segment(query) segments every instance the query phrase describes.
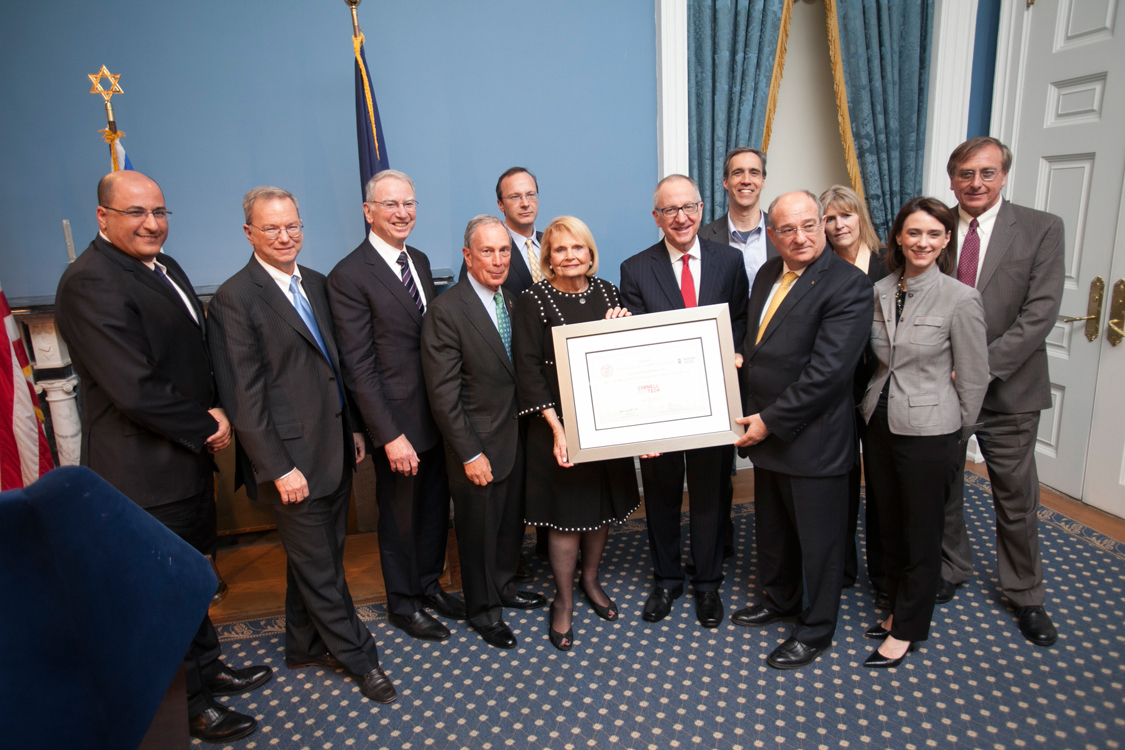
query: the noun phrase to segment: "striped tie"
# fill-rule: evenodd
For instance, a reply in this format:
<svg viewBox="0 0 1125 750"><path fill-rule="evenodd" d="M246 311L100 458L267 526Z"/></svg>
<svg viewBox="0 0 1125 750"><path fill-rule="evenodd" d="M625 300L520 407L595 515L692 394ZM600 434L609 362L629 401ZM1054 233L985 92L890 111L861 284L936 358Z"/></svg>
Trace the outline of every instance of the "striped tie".
<svg viewBox="0 0 1125 750"><path fill-rule="evenodd" d="M534 283L538 283L544 279L539 260L535 253L532 239L528 238L526 241L526 252L529 265Z"/></svg>
<svg viewBox="0 0 1125 750"><path fill-rule="evenodd" d="M424 306L420 295L409 267L406 251L404 250L400 254L397 260L398 265L402 268L402 282L415 303L419 311L424 313Z"/></svg>

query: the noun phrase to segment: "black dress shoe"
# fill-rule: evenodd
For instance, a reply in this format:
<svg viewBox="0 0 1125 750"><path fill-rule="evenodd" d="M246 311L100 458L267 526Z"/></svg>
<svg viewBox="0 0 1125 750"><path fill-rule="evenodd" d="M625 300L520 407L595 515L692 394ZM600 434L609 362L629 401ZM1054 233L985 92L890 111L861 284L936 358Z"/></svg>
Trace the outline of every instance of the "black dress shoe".
<svg viewBox="0 0 1125 750"><path fill-rule="evenodd" d="M1057 630L1042 605L1019 607L1016 611L1020 630L1024 637L1035 646L1050 647L1056 642L1058 635Z"/></svg>
<svg viewBox="0 0 1125 750"><path fill-rule="evenodd" d="M693 561L684 564L684 570L686 575L690 576L694 576L697 571L696 567Z"/></svg>
<svg viewBox="0 0 1125 750"><path fill-rule="evenodd" d="M296 670L313 666L336 670L345 668L330 652L319 656L307 658L294 658L286 657L285 660L286 667L291 670Z"/></svg>
<svg viewBox="0 0 1125 750"><path fill-rule="evenodd" d="M804 644L794 638L790 637L767 657L767 663L772 667L778 669L795 669L809 665L822 653L827 650L828 646L822 647L812 647Z"/></svg>
<svg viewBox="0 0 1125 750"><path fill-rule="evenodd" d="M506 608L515 608L525 610L533 610L547 605L546 597L542 594L536 592L522 591L516 591L516 596L511 599L501 599L502 606Z"/></svg>
<svg viewBox="0 0 1125 750"><path fill-rule="evenodd" d="M724 545L723 552L723 559L726 560L732 558L735 554L735 549L733 545Z"/></svg>
<svg viewBox="0 0 1125 750"><path fill-rule="evenodd" d="M883 655L877 649L868 656L864 663L864 667L869 668L882 669L886 669L898 667L905 658L907 654L915 650L915 644L911 643L905 653L901 656L897 658L891 658Z"/></svg>
<svg viewBox="0 0 1125 750"><path fill-rule="evenodd" d="M434 595L423 597L424 604L441 616L457 620L467 620L467 610L465 601L446 592L442 591Z"/></svg>
<svg viewBox="0 0 1125 750"><path fill-rule="evenodd" d="M879 623L864 631L864 638L879 640L887 639L891 631L883 627L883 623Z"/></svg>
<svg viewBox="0 0 1125 750"><path fill-rule="evenodd" d="M512 580L518 583L529 583L534 581L535 577L528 560L525 556L521 554L518 561L516 573Z"/></svg>
<svg viewBox="0 0 1125 750"><path fill-rule="evenodd" d="M242 694L255 689L268 682L273 673L272 668L263 665L244 668L234 669L220 662L221 671L206 680L206 687L212 696L224 696Z"/></svg>
<svg viewBox="0 0 1125 750"><path fill-rule="evenodd" d="M799 614L799 611L785 612L778 612L764 603L738 610L731 617L732 623L745 627L765 625L782 619L794 617Z"/></svg>
<svg viewBox="0 0 1125 750"><path fill-rule="evenodd" d="M957 585L942 578L934 601L938 604L943 604L952 600L956 593Z"/></svg>
<svg viewBox="0 0 1125 750"><path fill-rule="evenodd" d="M646 622L657 622L663 619L670 613L672 602L683 595L683 587L679 586L673 589L656 587L648 598L645 604L642 617Z"/></svg>
<svg viewBox="0 0 1125 750"><path fill-rule="evenodd" d="M257 727L257 722L254 718L234 711L218 703L213 703L204 712L189 718L189 735L195 738L212 743L220 743L242 739L253 733Z"/></svg>
<svg viewBox="0 0 1125 750"><path fill-rule="evenodd" d="M486 643L494 647L505 649L511 649L516 647L517 643L515 636L507 625L501 621L498 621L485 626L472 626L478 633Z"/></svg>
<svg viewBox="0 0 1125 750"><path fill-rule="evenodd" d="M367 698L378 703L387 704L394 702L397 698L397 693L391 681L380 667L376 668L361 676L355 675L361 693Z"/></svg>
<svg viewBox="0 0 1125 750"><path fill-rule="evenodd" d="M435 641L442 641L448 639L451 634L447 627L424 611L420 610L408 616L391 613L387 615L389 623L417 639Z"/></svg>
<svg viewBox="0 0 1125 750"><path fill-rule="evenodd" d="M721 623L724 613L723 605L718 591L696 592L696 612L699 623L706 628L716 628Z"/></svg>
<svg viewBox="0 0 1125 750"><path fill-rule="evenodd" d="M888 611L893 609L893 603L888 594L884 591L876 589L875 594L875 607L880 610Z"/></svg>

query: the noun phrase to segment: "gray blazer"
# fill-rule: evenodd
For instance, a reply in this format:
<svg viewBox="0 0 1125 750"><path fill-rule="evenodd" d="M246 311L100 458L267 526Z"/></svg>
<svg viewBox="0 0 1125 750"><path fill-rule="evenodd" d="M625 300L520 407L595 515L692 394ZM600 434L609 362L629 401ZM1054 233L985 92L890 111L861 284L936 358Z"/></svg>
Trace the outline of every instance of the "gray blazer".
<svg viewBox="0 0 1125 750"><path fill-rule="evenodd" d="M911 436L942 435L960 431L964 440L973 433L989 380L988 357L983 306L977 291L942 273L936 265L908 282L908 295L900 322L895 323L895 292L902 276L901 268L874 285L875 302L870 344L878 360L878 369L869 384L862 405L863 418L869 422L889 377L888 423L892 434Z"/></svg>
<svg viewBox="0 0 1125 750"><path fill-rule="evenodd" d="M985 409L1003 413L1031 412L1051 408L1051 396L1045 340L1057 321L1062 297L1064 278L1064 233L1062 220L1055 215L1013 204L1005 200L1001 205L976 285L983 301L986 324L991 381L984 402Z"/></svg>

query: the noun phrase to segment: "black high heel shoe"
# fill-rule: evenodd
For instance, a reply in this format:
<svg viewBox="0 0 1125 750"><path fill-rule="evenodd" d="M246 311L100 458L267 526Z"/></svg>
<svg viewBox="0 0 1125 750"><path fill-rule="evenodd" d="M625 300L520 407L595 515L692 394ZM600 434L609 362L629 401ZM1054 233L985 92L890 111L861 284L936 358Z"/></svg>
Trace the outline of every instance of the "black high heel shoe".
<svg viewBox="0 0 1125 750"><path fill-rule="evenodd" d="M866 638L878 640L884 640L889 636L890 631L884 627L882 622L880 622L865 631L864 636Z"/></svg>
<svg viewBox="0 0 1125 750"><path fill-rule="evenodd" d="M888 669L898 667L903 661L907 654L915 650L916 644L912 642L902 656L895 659L890 658L883 655L877 649L868 656L864 663L864 667L868 668L883 669Z"/></svg>
<svg viewBox="0 0 1125 750"><path fill-rule="evenodd" d="M555 604L553 600L549 609L548 622L548 633L550 642L557 650L565 652L570 650L573 645L573 626L565 633L559 633L553 629L553 615Z"/></svg>
<svg viewBox="0 0 1125 750"><path fill-rule="evenodd" d="M579 587L584 597L598 616L602 619L608 621L616 621L619 617L616 604L611 599L607 606L598 605L589 594L584 585L580 583Z"/></svg>

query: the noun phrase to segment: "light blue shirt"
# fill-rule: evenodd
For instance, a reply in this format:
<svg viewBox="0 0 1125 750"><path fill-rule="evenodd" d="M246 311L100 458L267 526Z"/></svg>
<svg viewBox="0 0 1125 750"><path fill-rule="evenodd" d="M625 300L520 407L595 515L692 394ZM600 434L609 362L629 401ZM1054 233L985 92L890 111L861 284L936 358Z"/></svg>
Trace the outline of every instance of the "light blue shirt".
<svg viewBox="0 0 1125 750"><path fill-rule="evenodd" d="M494 298L497 292L489 289L474 278L470 273L466 272L466 274L472 287L480 299L493 324L499 332L499 327Z"/></svg>
<svg viewBox="0 0 1125 750"><path fill-rule="evenodd" d="M730 245L741 251L744 257L744 263L748 278L752 283L758 271L767 259L766 227L765 212L761 210L759 226L751 231L746 243L740 243L734 235L735 228L731 222L729 212L727 216L728 224L728 240Z"/></svg>
<svg viewBox="0 0 1125 750"><path fill-rule="evenodd" d="M511 237L513 246L516 250L516 254L522 258L523 264L530 271L531 267L527 257L527 248L526 244L528 239L530 239L537 259L540 255L541 248L539 240L536 237L536 233L533 226L531 238L520 235L509 226L505 225Z"/></svg>

